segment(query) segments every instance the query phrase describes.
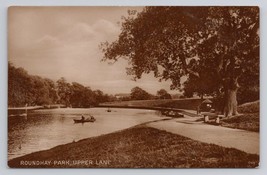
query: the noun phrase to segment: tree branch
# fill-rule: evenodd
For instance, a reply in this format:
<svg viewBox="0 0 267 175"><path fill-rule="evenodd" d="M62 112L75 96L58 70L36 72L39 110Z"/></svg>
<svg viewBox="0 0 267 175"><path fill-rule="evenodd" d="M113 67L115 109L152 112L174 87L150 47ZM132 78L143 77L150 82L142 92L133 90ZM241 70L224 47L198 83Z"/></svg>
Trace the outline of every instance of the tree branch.
<svg viewBox="0 0 267 175"><path fill-rule="evenodd" d="M194 71L189 68L188 67L188 66L185 60L185 57L180 54L179 57L182 63L183 67L185 71L185 72L195 76L199 78L200 77L199 73Z"/></svg>

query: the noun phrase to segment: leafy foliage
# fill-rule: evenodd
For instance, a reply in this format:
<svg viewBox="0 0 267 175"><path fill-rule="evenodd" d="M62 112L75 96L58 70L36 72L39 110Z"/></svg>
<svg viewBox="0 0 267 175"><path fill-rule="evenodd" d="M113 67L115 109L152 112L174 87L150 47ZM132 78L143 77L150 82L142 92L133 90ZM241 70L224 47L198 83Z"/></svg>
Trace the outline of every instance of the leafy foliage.
<svg viewBox="0 0 267 175"><path fill-rule="evenodd" d="M204 13L205 8L192 8L188 10L194 11L194 17L190 16L184 8L175 7L146 7L142 12L134 15L130 14L128 18L125 18L122 26L122 30L118 40L112 43L102 43L102 51L105 53L104 60L116 61L120 58L127 58L131 64L132 67L128 68L128 74L132 75L136 78L140 78L143 73L154 72L155 76L161 79L171 79L173 84L172 88L180 87L180 78L188 73L188 69L186 69L186 58L192 57L196 54L193 49L189 44L193 45L193 38L188 35L196 29L195 20L191 20L196 18L198 19L203 18L199 15ZM201 20L196 23L201 25Z"/></svg>
<svg viewBox="0 0 267 175"><path fill-rule="evenodd" d="M44 79L38 76L31 76L22 68L15 68L10 62L8 65L8 73L9 77L8 82L8 100L9 98L8 105L11 106L24 106L25 104L32 105L40 105L45 104L54 103L56 102L58 98L57 94L55 90L55 84L52 80L46 79Z"/></svg>
<svg viewBox="0 0 267 175"><path fill-rule="evenodd" d="M67 82L65 78L61 78L56 82L46 78L42 78L38 76L34 76L30 75L22 68L18 68L14 67L10 62L8 65L8 73L9 77L8 82L8 106L12 107L21 106L25 106L25 104L32 105L64 104L65 106L80 107L87 107L94 106L100 103L110 101L115 99L99 90L92 91L90 87L86 87L78 83L74 82L71 84Z"/></svg>
<svg viewBox="0 0 267 175"><path fill-rule="evenodd" d="M256 101L252 102L243 104L238 107L240 112L243 113L259 113L260 111L260 103L259 101Z"/></svg>
<svg viewBox="0 0 267 175"><path fill-rule="evenodd" d="M130 67L126 70L129 75L133 75L135 79L141 78L142 74L153 72L155 77L159 78L159 80L168 79L172 81L171 89L182 89L181 77L188 77L184 87L185 92L190 96L194 93L218 96L224 94L226 100L225 105L228 109L228 113L232 113L237 107L236 98L237 90L240 86L246 88L250 85L238 82L243 82L250 77L254 77L256 80L250 79L253 87L259 87L259 9L256 7L145 7L141 13L129 13L128 17L124 17L122 24L121 32L117 40L111 43L105 42L100 45L104 55L103 61L116 61L121 58L128 59Z"/></svg>
<svg viewBox="0 0 267 175"><path fill-rule="evenodd" d="M160 99L172 99L172 96L164 89L159 89L161 90L157 91L157 95L159 98Z"/></svg>
<svg viewBox="0 0 267 175"><path fill-rule="evenodd" d="M131 94L131 100L148 100L153 98L153 96L144 90L139 87L134 87L133 89L132 87Z"/></svg>

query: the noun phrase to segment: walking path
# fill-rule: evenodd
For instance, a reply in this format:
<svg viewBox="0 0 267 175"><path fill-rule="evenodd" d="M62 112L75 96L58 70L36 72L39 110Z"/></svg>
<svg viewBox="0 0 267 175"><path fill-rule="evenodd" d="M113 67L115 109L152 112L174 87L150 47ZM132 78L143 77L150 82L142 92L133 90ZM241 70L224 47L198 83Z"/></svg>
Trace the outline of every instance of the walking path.
<svg viewBox="0 0 267 175"><path fill-rule="evenodd" d="M255 154L259 154L259 133L229 128L224 127L205 124L202 122L196 122L197 117L193 117L185 116L185 118L166 120L148 123L147 126L162 130L187 137L196 140L207 143L210 143L225 147L234 148L250 153Z"/></svg>

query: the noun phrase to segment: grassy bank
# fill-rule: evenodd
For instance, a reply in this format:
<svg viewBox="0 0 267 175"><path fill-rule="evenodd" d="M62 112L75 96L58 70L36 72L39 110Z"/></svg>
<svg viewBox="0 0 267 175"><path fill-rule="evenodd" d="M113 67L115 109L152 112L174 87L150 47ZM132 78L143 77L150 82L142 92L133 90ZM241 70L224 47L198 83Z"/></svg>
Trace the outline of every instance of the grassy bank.
<svg viewBox="0 0 267 175"><path fill-rule="evenodd" d="M241 115L221 120L221 126L240 129L251 131L259 132L259 109L260 105L258 100L254 102L246 103L239 106L238 107L238 111ZM173 99L159 100L161 99L155 100L146 100L128 101L114 102L102 104L102 105L112 106L116 106L127 107L127 106L134 107L132 106L139 107L149 108L152 107L161 107L172 108L183 109L196 110L198 105L202 102L202 100L197 98L195 99ZM186 114L189 115L191 114Z"/></svg>
<svg viewBox="0 0 267 175"><path fill-rule="evenodd" d="M260 120L259 116L260 117L259 113L260 105L259 101L255 101L255 102L246 103L241 105L238 107L238 111L240 114L239 116L235 116L230 118L223 119L222 122L222 126L233 128L243 129L245 130L259 132Z"/></svg>
<svg viewBox="0 0 267 175"><path fill-rule="evenodd" d="M250 154L234 149L221 147L216 145L203 143L184 137L176 135L163 131L143 126L139 126L118 132L105 135L93 138L86 139L75 143L72 143L55 147L49 150L37 152L18 158L16 158L8 162L10 167L61 167L94 167L98 168L103 167L128 168L197 168L212 167L216 168L223 167L238 167L242 168L253 167L258 167L259 156ZM35 165L30 165L32 161L47 161L47 164ZM76 159L76 163L72 161Z"/></svg>
<svg viewBox="0 0 267 175"><path fill-rule="evenodd" d="M101 106L123 106L128 107L126 106L144 107L163 107L172 108L183 109L196 110L198 105L203 101L204 100L202 100L198 98L194 98L190 99L166 99L148 100L142 100L128 101L124 101L105 103L101 104Z"/></svg>

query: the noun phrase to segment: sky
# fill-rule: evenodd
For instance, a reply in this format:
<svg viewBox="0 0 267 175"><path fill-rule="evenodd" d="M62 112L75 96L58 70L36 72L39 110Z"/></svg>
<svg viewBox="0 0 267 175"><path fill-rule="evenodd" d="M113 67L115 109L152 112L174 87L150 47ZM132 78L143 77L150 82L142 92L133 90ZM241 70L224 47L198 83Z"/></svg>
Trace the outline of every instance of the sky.
<svg viewBox="0 0 267 175"><path fill-rule="evenodd" d="M140 79L134 82L132 76L127 76L125 68L129 66L127 61L122 59L111 65L106 62L100 62L104 55L99 48L100 43L107 41L111 42L116 40L120 32L120 22L122 16L127 16L127 10L132 9L141 11L143 7L10 7L8 11L8 59L17 67L23 67L29 74L38 75L45 78L49 78L56 81L63 76L69 82L77 82L95 89L99 89L106 93L112 94L121 93L129 93L133 87L138 86L142 88L150 93L154 94L160 89L166 89L170 94L178 93L178 91L171 91L170 87L171 81L166 81L160 82L151 74L145 75Z"/></svg>

